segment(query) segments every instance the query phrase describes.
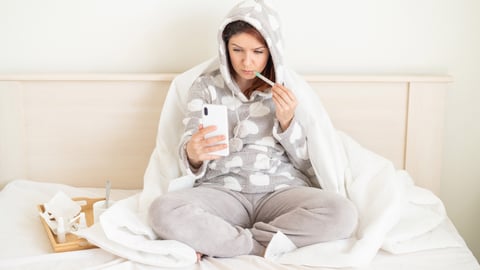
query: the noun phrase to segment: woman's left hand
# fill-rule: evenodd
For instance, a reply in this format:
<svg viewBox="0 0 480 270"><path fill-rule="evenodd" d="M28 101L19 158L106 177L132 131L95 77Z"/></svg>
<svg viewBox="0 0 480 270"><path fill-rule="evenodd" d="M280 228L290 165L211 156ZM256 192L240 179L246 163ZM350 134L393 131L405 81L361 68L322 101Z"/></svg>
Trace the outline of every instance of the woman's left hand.
<svg viewBox="0 0 480 270"><path fill-rule="evenodd" d="M282 129L284 132L288 128L294 116L296 107L297 105L297 101L295 96L289 89L284 86L280 84L276 83L272 88L272 96L274 103L276 107L276 117L279 122Z"/></svg>

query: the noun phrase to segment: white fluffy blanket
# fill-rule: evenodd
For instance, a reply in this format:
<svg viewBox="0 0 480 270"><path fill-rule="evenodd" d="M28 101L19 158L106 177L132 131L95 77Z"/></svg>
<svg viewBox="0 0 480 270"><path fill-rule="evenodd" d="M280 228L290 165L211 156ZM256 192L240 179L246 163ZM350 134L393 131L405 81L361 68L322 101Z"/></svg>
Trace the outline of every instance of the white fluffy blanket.
<svg viewBox="0 0 480 270"><path fill-rule="evenodd" d="M309 154L318 178L318 186L324 189L340 193L353 201L359 211L359 225L355 237L344 240L317 244L297 249L292 244L283 234L278 233L267 248L266 259L274 260L281 263L333 267L352 267L366 265L371 261L380 249L395 253L411 252L426 249L454 246L459 244L435 230L446 217L443 205L439 199L429 191L416 187L407 172L396 170L390 161L366 149L347 136L334 128L317 95L305 81L293 72L286 70L285 85L293 90L301 104L297 110L296 115L305 128L309 139ZM195 262L195 252L187 246L176 241L155 240L155 236L146 222L146 213L152 200L170 190L192 186L193 180L182 172L178 157L178 145L183 129L182 119L185 114L187 92L194 80L202 73L217 66L216 60L212 59L176 77L172 83L164 105L159 124L156 147L153 151L144 179L144 188L142 193L118 203L108 210L101 218L101 226L96 226L79 233L101 247L119 256L150 265L165 266L185 266Z"/></svg>

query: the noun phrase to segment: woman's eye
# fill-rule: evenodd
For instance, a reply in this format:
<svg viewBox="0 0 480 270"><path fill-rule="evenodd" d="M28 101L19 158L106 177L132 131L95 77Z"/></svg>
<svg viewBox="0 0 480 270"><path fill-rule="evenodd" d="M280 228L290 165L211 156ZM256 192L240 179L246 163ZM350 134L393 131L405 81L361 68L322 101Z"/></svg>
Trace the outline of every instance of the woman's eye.
<svg viewBox="0 0 480 270"><path fill-rule="evenodd" d="M263 54L265 52L263 51L253 51L257 54Z"/></svg>
<svg viewBox="0 0 480 270"><path fill-rule="evenodd" d="M234 48L233 47L233 51L236 52L240 52L241 50L242 49Z"/></svg>

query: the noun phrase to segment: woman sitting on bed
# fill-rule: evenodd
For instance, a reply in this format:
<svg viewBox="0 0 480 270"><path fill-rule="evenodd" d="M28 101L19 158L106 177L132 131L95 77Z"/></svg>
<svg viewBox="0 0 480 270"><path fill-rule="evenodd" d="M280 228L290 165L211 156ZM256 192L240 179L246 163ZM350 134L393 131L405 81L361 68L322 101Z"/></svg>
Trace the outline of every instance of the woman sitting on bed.
<svg viewBox="0 0 480 270"><path fill-rule="evenodd" d="M311 187L310 178L315 176L308 154L305 134L300 123L296 121L295 112L297 101L293 92L281 84L283 62L279 24L275 13L261 1L240 4L232 10L219 31L220 68L203 75L196 80L189 91L188 112L184 122L186 126L180 149L180 155L187 172L195 176L196 184L194 188L168 193L157 198L150 207L150 216L153 229L162 239L174 239L187 244L202 254L219 257L228 257L246 254L262 255L273 235L280 231L284 234L298 247L350 237L357 226L357 213L352 203L339 195ZM224 157L212 154L212 152L226 148L223 135L205 139L206 135L214 130L214 126L201 126L202 107L205 103L226 105L228 109L230 154ZM255 76L257 71L276 83L272 86Z"/></svg>

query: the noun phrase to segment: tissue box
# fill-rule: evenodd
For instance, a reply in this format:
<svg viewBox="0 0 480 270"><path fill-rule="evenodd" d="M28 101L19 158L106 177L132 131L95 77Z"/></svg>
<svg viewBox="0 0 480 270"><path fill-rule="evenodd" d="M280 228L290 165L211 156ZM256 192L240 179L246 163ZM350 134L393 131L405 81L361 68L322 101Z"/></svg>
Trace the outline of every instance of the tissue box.
<svg viewBox="0 0 480 270"><path fill-rule="evenodd" d="M52 231L48 225L42 217L40 217L42 223L45 229L49 239L52 247L55 252L61 252L79 250L92 248L96 247L85 239L70 233L66 233L66 241L63 243L59 243L56 235ZM87 226L91 226L93 223L93 204L98 201L106 199L104 198L93 198L80 197L71 199L74 201L82 202L81 211L85 213ZM43 203L42 205L38 205L38 210L43 213L45 210Z"/></svg>

